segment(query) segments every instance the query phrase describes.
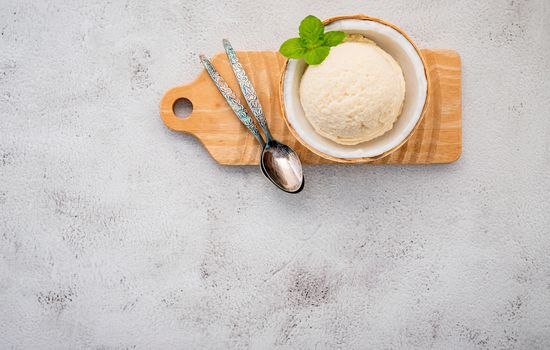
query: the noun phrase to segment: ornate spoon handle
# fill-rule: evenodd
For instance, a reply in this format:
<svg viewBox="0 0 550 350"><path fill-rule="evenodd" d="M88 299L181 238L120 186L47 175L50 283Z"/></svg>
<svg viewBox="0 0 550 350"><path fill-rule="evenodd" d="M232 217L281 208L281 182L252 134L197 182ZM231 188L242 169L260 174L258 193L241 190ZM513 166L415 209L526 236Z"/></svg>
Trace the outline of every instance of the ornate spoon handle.
<svg viewBox="0 0 550 350"><path fill-rule="evenodd" d="M265 134L268 142L272 140L272 138L260 103L254 88L230 43L227 39L223 39L223 44L230 63L232 68L239 83L242 92L252 112Z"/></svg>
<svg viewBox="0 0 550 350"><path fill-rule="evenodd" d="M244 106L240 102L238 98L211 63L204 55L199 55L200 59L205 68L220 92L229 105L240 120L255 137L263 148L265 143L253 120L247 112Z"/></svg>

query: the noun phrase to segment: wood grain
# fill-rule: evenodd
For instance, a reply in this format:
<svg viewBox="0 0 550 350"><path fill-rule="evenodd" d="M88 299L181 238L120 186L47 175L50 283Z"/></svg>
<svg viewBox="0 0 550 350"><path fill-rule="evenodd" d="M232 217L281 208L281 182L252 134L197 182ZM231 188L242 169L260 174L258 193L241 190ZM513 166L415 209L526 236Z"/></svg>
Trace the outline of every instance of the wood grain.
<svg viewBox="0 0 550 350"><path fill-rule="evenodd" d="M161 102L160 113L165 124L171 129L191 134L198 138L214 159L221 164L232 165L253 165L259 162L260 147L252 136L233 113L204 70L196 80L189 84L173 88L166 93ZM461 152L461 64L459 55L453 50L438 50L422 49L421 53L425 60L429 70L430 98L422 122L406 143L393 153L371 163L378 164L416 164L449 163L459 159ZM297 141L289 131L283 119L279 96L279 82L285 60L278 52L262 51L258 52L238 52L237 55L255 87L273 135L277 139L293 148L298 154L304 164L339 164L314 154ZM213 57L212 63L243 102L245 102L225 54L220 53ZM173 105L179 98L187 98L193 103L193 111L190 116L184 119L177 117L173 111Z"/></svg>

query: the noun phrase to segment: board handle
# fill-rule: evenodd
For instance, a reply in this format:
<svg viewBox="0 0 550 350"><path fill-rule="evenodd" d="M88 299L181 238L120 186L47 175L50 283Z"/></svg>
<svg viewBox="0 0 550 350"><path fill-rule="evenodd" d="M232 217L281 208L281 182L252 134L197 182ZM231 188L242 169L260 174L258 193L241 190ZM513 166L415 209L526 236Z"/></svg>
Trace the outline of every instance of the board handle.
<svg viewBox="0 0 550 350"><path fill-rule="evenodd" d="M166 126L173 130L179 131L190 132L194 131L194 126L196 125L194 117L196 116L195 110L198 107L194 101L198 101L196 94L197 87L192 83L191 84L180 86L167 91L161 100L160 107L160 111L161 117ZM184 98L190 101L193 109L188 117L181 118L176 115L174 111L174 106L178 100Z"/></svg>

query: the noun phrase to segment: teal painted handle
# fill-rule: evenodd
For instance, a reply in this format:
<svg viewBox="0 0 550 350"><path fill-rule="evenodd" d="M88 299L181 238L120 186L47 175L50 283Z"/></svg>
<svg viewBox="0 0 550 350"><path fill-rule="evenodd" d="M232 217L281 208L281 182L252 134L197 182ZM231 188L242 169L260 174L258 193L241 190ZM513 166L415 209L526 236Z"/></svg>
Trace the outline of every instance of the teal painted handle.
<svg viewBox="0 0 550 350"><path fill-rule="evenodd" d="M232 68L239 83L242 92L250 109L257 120L267 138L268 144L272 139L262 108L254 88L230 43L227 39L223 39L223 44L230 63Z"/></svg>
<svg viewBox="0 0 550 350"><path fill-rule="evenodd" d="M204 55L200 55L200 59L219 91L240 120L255 137L263 148L265 143L254 122L244 107L240 102L238 98L211 63Z"/></svg>

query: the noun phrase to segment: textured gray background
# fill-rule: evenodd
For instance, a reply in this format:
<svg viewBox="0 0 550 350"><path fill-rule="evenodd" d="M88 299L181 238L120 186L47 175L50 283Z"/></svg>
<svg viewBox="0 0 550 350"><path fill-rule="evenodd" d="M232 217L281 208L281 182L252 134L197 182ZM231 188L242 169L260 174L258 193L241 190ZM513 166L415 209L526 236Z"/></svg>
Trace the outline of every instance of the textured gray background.
<svg viewBox="0 0 550 350"><path fill-rule="evenodd" d="M436 1L236 1L224 4L213 1L16 1L0 0L0 349L186 349L269 348L292 349L550 349L550 59L550 2L546 0ZM158 103L165 90L193 79L201 70L198 53L213 54L221 49L221 37L229 37L237 49L276 49L283 40L294 35L300 19L311 13L323 17L364 12L401 25L423 47L457 49L463 58L463 156L456 164L427 166L306 166L307 188L298 197L279 192L266 181L255 167L226 167L217 165L195 139L167 130L159 118Z"/></svg>

